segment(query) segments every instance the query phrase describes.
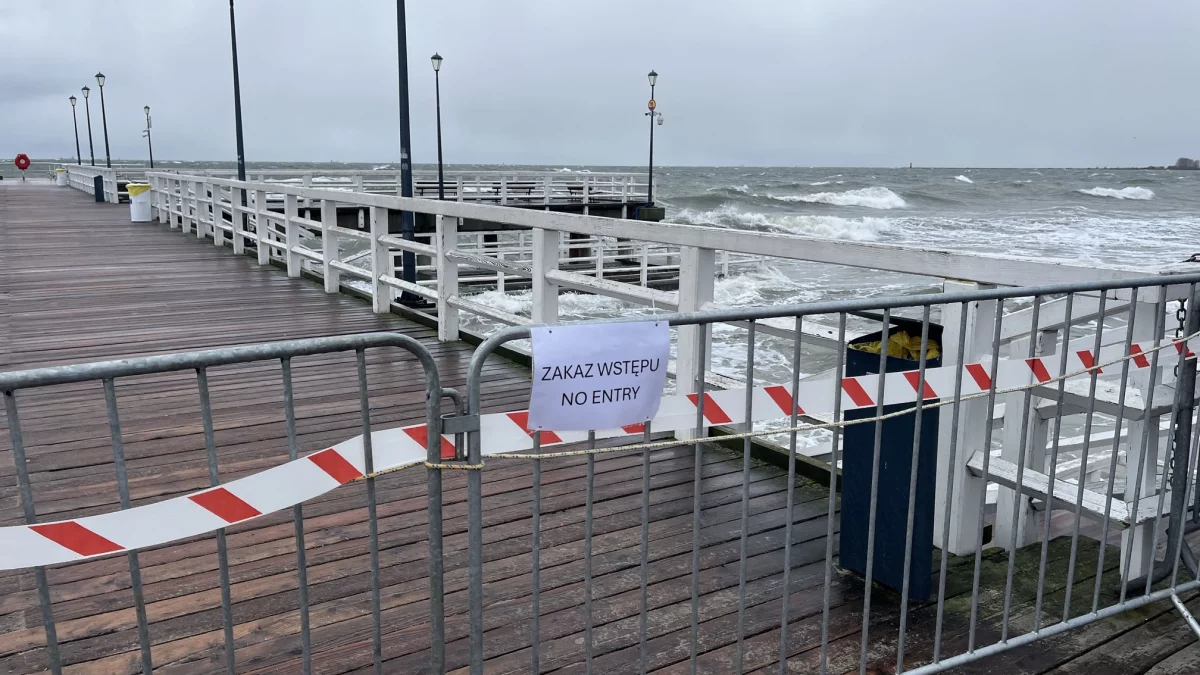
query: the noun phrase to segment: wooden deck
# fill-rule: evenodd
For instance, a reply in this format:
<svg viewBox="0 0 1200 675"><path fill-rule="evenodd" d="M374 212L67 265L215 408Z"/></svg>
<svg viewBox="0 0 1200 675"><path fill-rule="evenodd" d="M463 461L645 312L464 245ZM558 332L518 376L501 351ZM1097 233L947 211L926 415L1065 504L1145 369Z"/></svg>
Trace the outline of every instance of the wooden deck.
<svg viewBox="0 0 1200 675"><path fill-rule="evenodd" d="M306 337L393 329L419 338L435 352L445 385L462 387L470 346L438 343L432 331L394 316L375 316L366 303L321 288L161 225L128 223L128 208L93 203L86 195L44 184L17 185L0 182L0 370ZM370 673L372 624L364 487L353 483L304 505L315 673ZM118 504L102 389L93 382L18 393L39 516L54 519L113 510ZM228 528L238 672L299 673L300 644L293 528L289 511ZM637 673L642 457L609 453L595 461L594 569L595 673ZM484 471L485 644L488 674L529 672L531 463L496 459ZM1162 603L952 671L966 673L1194 673L1200 660L1200 645L1167 603ZM209 536L140 553L156 672L175 675L225 672L215 539ZM117 388L134 502L151 501L208 486L195 378L187 373L119 380ZM424 672L428 646L425 471L411 468L379 479L384 673ZM648 642L651 672L688 672L693 454L685 448L652 454ZM584 673L583 521L585 458L544 461L542 497L541 653L544 672ZM48 569L66 673L140 673L137 634L125 555ZM737 609L742 478L740 460L715 447L705 453L701 569L701 672L731 673ZM777 673L787 482L778 469L756 464L751 473L745 626L746 672ZM210 375L222 479L229 480L286 459L279 368L259 365L215 369ZM788 647L790 672L817 672L826 543L825 489L805 483L797 487ZM360 434L353 355L298 358L294 366L302 453ZM48 664L33 574L0 572L0 673L42 673ZM465 475L448 471L445 480L447 670L461 672L466 663ZM379 427L420 421L424 384L412 359L377 350L368 359L373 424ZM838 575L832 587L831 672L858 671L862 588L854 577ZM872 673L894 672L899 603L895 593L874 593L870 656ZM944 654L965 650L972 560L951 559ZM525 370L497 360L489 366L484 411L523 407L528 388ZM1031 626L1039 549L1019 551L1012 634ZM6 426L0 430L0 521L21 523ZM910 609L908 654L913 664L929 659L935 608L920 604ZM1085 539L1073 596L1076 614L1090 607L1097 544ZM1001 595L989 592L980 605L980 643L999 637ZM982 574L984 588L1004 590L1007 554L988 552ZM1065 572L1049 576L1047 616L1061 612ZM1049 549L1056 571L1064 567L1071 543L1060 537ZM1109 549L1106 594L1112 593L1117 555Z"/></svg>

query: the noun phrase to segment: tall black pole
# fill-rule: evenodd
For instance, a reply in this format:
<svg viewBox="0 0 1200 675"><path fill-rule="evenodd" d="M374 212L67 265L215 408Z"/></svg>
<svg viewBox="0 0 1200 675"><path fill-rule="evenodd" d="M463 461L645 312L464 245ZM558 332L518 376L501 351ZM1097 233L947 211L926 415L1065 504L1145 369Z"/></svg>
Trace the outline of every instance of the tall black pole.
<svg viewBox="0 0 1200 675"><path fill-rule="evenodd" d="M232 57L235 122L236 143L238 167L238 181L246 181L243 136L240 91L240 84L238 68L236 30L235 25L234 0L229 0ZM243 190L243 200L245 195Z"/></svg>
<svg viewBox="0 0 1200 675"><path fill-rule="evenodd" d="M149 164L151 169L155 168L154 167L153 152L152 148L151 131L149 116L147 114L147 124L146 135L148 143L149 159Z"/></svg>
<svg viewBox="0 0 1200 675"><path fill-rule="evenodd" d="M85 109L87 124L89 143L89 148L91 160L91 166L95 166L94 146L93 144L92 129L90 119L89 91L88 87L84 86L83 90L85 103Z"/></svg>
<svg viewBox="0 0 1200 675"><path fill-rule="evenodd" d="M655 117L654 110L652 107L649 112L650 126L649 155L648 174L647 199L648 204L653 205L652 189L653 181L653 151L654 133ZM653 103L655 85L651 83L651 90L650 99Z"/></svg>
<svg viewBox="0 0 1200 675"><path fill-rule="evenodd" d="M413 197L413 183L411 161L411 147L407 58L405 9L404 0L396 0L398 56L398 84L400 129L401 181L401 197ZM404 281L416 284L416 274L415 255L410 250L402 253L402 277ZM402 239L415 240L415 230L414 213L406 210L401 212ZM406 291L400 297L401 304L416 304L420 302L420 297Z"/></svg>
<svg viewBox="0 0 1200 675"><path fill-rule="evenodd" d="M73 95L71 99L73 120L75 136L75 142L77 150L77 164L82 166L80 145L76 109L76 100Z"/></svg>
<svg viewBox="0 0 1200 675"><path fill-rule="evenodd" d="M106 115L103 82L103 75L100 76L101 81L99 85L102 105L102 125L105 144L106 166L107 168L111 168L111 156L106 121Z"/></svg>
<svg viewBox="0 0 1200 675"><path fill-rule="evenodd" d="M440 113L440 84L439 71L435 71L435 88L437 131L438 171L438 188L439 200L444 200L444 181L443 164L442 141Z"/></svg>

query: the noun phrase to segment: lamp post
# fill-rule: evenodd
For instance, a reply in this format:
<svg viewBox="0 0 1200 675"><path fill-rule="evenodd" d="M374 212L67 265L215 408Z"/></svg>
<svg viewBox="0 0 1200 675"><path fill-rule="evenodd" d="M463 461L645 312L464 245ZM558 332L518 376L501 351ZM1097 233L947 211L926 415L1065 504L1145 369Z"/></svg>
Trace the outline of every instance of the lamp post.
<svg viewBox="0 0 1200 675"><path fill-rule="evenodd" d="M90 106L88 103L90 91L89 87L85 86L81 89L85 102L85 109L89 142L89 149L91 160L91 166L95 166L94 146L93 143L92 130L90 120Z"/></svg>
<svg viewBox="0 0 1200 675"><path fill-rule="evenodd" d="M144 110L146 118L146 127L143 135L147 138L149 154L149 165L152 170L154 166L151 133L151 127L150 106L144 106Z"/></svg>
<svg viewBox="0 0 1200 675"><path fill-rule="evenodd" d="M438 188L439 200L444 200L444 180L443 165L442 142L440 112L440 81L439 77L440 69L443 60L441 56L435 52L431 59L432 64L435 74L435 91L437 130L438 174Z"/></svg>
<svg viewBox="0 0 1200 675"><path fill-rule="evenodd" d="M658 74L653 70L648 73L648 78L651 89L648 105L649 110L646 114L650 119L649 159L648 170L647 201L648 205L653 205L652 187L653 183L653 154L654 128L656 121L660 126L662 123L662 114L655 112L656 102L654 99L654 91Z"/></svg>
<svg viewBox="0 0 1200 675"><path fill-rule="evenodd" d="M76 109L77 99L73 94L69 99L72 107L72 112L75 136L75 142L77 150L77 164L80 165L82 164L78 129Z"/></svg>
<svg viewBox="0 0 1200 675"><path fill-rule="evenodd" d="M236 145L238 164L238 181L246 181L240 92L240 83L238 65L234 5L234 0L229 1L232 59L235 118ZM243 200L246 193L243 191Z"/></svg>
<svg viewBox="0 0 1200 675"><path fill-rule="evenodd" d="M111 159L108 135L107 132L105 104L103 89L105 77L102 73L97 73L96 77L100 90L102 110L102 124L105 143L106 167L111 169Z"/></svg>
<svg viewBox="0 0 1200 675"><path fill-rule="evenodd" d="M413 197L413 182L411 158L410 108L409 104L405 0L396 0L397 26L398 91L400 128L401 197ZM406 250L402 254L402 279L413 284L417 282L415 253ZM409 241L415 240L415 220L413 211L401 211L401 230L402 238ZM400 298L400 303L406 305L418 305L421 301L420 297L408 291L403 291Z"/></svg>

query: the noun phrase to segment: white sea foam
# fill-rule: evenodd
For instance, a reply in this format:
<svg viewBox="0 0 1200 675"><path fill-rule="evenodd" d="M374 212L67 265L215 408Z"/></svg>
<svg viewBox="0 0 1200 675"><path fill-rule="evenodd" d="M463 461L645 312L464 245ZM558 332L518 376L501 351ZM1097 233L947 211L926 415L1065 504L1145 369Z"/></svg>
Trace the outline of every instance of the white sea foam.
<svg viewBox="0 0 1200 675"><path fill-rule="evenodd" d="M808 184L811 186L820 186L829 185L831 181L815 181L817 182L812 182Z"/></svg>
<svg viewBox="0 0 1200 675"><path fill-rule="evenodd" d="M878 209L892 209L905 207L906 203L902 197L885 187L874 186L872 187L849 190L842 192L822 192L800 195L767 195L772 199L787 202L822 203L837 206L857 206Z"/></svg>
<svg viewBox="0 0 1200 675"><path fill-rule="evenodd" d="M955 177L956 182L957 181L969 184L971 184L974 182L970 178L964 175L959 175Z"/></svg>
<svg viewBox="0 0 1200 675"><path fill-rule="evenodd" d="M1117 189L1101 187L1096 187L1088 189L1079 189L1077 192L1088 195L1100 197L1109 197L1118 199L1145 200L1151 200L1154 196L1153 191L1142 187L1126 187L1121 189Z"/></svg>
<svg viewBox="0 0 1200 675"><path fill-rule="evenodd" d="M777 215L743 211L733 204L724 204L720 208L704 211L684 209L673 216L672 220L692 224L788 232L803 235L857 241L876 241L880 234L892 230L893 223L892 219L873 217L849 218L827 215Z"/></svg>
<svg viewBox="0 0 1200 675"><path fill-rule="evenodd" d="M744 194L750 195L751 191L748 185L744 184L739 186L726 186L728 187L721 186L711 187L706 189L707 192L712 192L716 191L729 190Z"/></svg>

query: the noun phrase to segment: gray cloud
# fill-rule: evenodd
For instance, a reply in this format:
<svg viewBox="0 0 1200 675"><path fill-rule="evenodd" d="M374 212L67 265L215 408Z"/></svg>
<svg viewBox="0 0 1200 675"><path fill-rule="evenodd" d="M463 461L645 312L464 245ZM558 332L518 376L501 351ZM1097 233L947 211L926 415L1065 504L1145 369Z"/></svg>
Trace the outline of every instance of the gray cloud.
<svg viewBox="0 0 1200 675"><path fill-rule="evenodd" d="M1196 108L1194 27L1200 24L1200 5L1169 0L956 1L948 0L789 0L745 2L691 1L578 3L555 0L408 0L408 26L414 158L419 162L435 159L433 74L427 58L436 50L446 58L442 73L443 119L447 162L579 164L641 164L646 145L647 70L661 73L657 97L666 122L656 135L657 161L666 164L875 165L1122 165L1170 162L1178 155L1200 153L1192 111ZM227 4L218 0L180 0L152 3L0 0L0 155L65 156L74 152L68 98L103 70L113 156L143 157L142 105L153 107L156 156L181 159L233 159L234 151ZM398 153L394 3L387 0L239 0L238 27L247 159L267 161L396 161ZM98 97L93 95L93 130L102 154Z"/></svg>

